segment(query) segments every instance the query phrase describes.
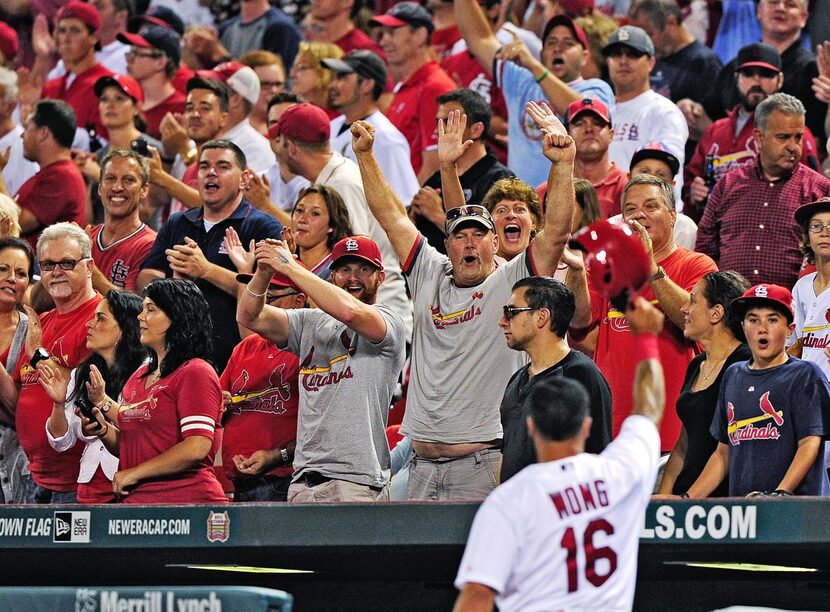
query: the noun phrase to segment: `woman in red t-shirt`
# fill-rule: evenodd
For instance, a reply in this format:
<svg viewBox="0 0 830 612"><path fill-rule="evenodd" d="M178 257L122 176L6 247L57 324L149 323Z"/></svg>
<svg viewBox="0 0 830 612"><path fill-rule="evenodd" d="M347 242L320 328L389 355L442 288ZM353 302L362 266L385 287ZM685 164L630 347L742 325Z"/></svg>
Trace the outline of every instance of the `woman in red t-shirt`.
<svg viewBox="0 0 830 612"><path fill-rule="evenodd" d="M82 404L91 408L87 387L92 372L104 380L109 393L118 398L127 379L147 358L146 350L139 341L138 315L142 309L142 299L133 293L110 290L98 305L92 319L85 324L88 329L86 344L92 354L67 376L58 368L52 367L49 360L41 361L37 366L40 373L39 381L53 401L52 413L46 423L47 437L52 448L59 452L67 451L79 441L86 444L81 458L78 478L77 501L81 503L110 503L115 501L111 479L118 468L118 458L109 453L97 436L87 436L82 433L80 416L76 413Z"/></svg>
<svg viewBox="0 0 830 612"><path fill-rule="evenodd" d="M223 503L228 501L213 471L214 458L220 438L214 434L220 419L222 396L218 375L211 363L213 354L212 329L209 307L198 287L189 280L160 279L146 286L143 308L138 318L141 342L149 351L151 360L136 371L124 385L120 405L99 391L104 380L93 378L89 393L98 408L115 421L117 428L107 426L102 436L109 448L118 450L120 466L113 479L113 491L121 501L140 504Z"/></svg>

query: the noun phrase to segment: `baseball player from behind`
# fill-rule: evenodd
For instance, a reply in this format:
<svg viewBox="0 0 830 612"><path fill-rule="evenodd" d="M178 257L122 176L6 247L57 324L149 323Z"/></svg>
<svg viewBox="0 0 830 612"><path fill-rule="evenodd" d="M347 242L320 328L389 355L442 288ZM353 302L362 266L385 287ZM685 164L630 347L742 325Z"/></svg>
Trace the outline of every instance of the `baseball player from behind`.
<svg viewBox="0 0 830 612"><path fill-rule="evenodd" d="M529 466L490 494L476 514L455 584L461 592L455 606L456 612L491 610L495 602L501 611L571 609L630 610L633 604L640 528L655 480L660 447L659 424L663 414L665 394L663 374L658 355L656 335L662 330L664 316L640 296L625 312L635 337L638 362L634 380L635 406L616 439L599 455L585 454L584 447L591 425L588 396L582 385L566 379L548 381L534 388L527 399L531 411L526 424L536 447L539 463Z"/></svg>

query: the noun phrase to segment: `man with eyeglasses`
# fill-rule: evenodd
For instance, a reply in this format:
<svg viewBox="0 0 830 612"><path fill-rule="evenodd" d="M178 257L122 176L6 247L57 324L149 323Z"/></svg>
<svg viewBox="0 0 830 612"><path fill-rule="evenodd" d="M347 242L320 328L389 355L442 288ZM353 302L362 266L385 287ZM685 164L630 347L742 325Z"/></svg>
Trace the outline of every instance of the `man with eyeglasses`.
<svg viewBox="0 0 830 612"><path fill-rule="evenodd" d="M758 157L752 163L729 172L716 184L708 201L698 228L696 250L712 257L721 269L738 271L754 285L764 283L792 287L797 280L803 261L801 246L802 230L792 215L799 206L830 194L830 179L800 163L805 125L805 106L797 99L785 93L776 93L758 105L755 111L755 136L759 149Z"/></svg>
<svg viewBox="0 0 830 612"><path fill-rule="evenodd" d="M530 275L554 275L569 233L574 201L573 181L574 143L550 109L530 104L528 112L545 132L542 151L550 165L544 227L524 252L506 263L496 263L498 238L491 214L481 205L465 205L460 185L443 184L446 206L446 256L431 247L408 216L397 195L385 179L372 152L372 126L362 121L352 125L353 143L370 209L388 236L408 278L415 314L410 385L401 433L411 438L415 454L409 469L408 493L409 499L483 499L497 483L500 466L502 432L498 409L509 375L523 365L525 356L506 347L497 323L514 283ZM449 130L460 148L460 129ZM456 172L454 165L448 169L448 177Z"/></svg>
<svg viewBox="0 0 830 612"><path fill-rule="evenodd" d="M185 94L177 90L173 84L173 79L178 69L181 56L181 42L176 30L152 24L144 27L137 33L122 32L118 36L119 40L132 46L127 55L127 73L141 84L144 95L142 111L147 124L145 132L154 138L161 139L161 123L167 113L179 114L184 111L185 101Z"/></svg>
<svg viewBox="0 0 830 612"><path fill-rule="evenodd" d="M293 477L288 493L288 501L294 503L362 501L389 501L391 461L385 430L389 408L405 358L406 329L402 318L385 304L376 304L379 286L385 281L384 265L378 245L366 236L350 236L339 241L332 247L331 282L323 280L300 264L281 241L262 241L256 245L257 269L239 299L236 321L299 356L299 415ZM297 285L319 308L287 310L264 305L268 283L274 272L280 273Z"/></svg>
<svg viewBox="0 0 830 612"><path fill-rule="evenodd" d="M30 311L29 328L26 343L26 358L21 359L21 367L11 373L19 389L15 416L16 430L29 462L31 478L26 491L26 503L74 503L76 494L78 470L83 444L77 444L66 453L58 453L51 448L45 435L45 424L52 411L52 401L39 382L42 368L60 369L64 377L90 354L86 346L87 323L92 317L102 296L93 289L92 278L94 267L91 257L91 242L89 236L77 224L64 222L48 226L37 241L37 253L43 286L54 301L55 308L41 315L39 319ZM44 358L35 368L31 364L31 359L37 355Z"/></svg>
<svg viewBox="0 0 830 612"><path fill-rule="evenodd" d="M611 442L612 400L609 385L597 366L590 358L568 346L566 336L575 308L575 298L573 292L560 282L548 277L529 277L515 283L508 304L503 307L503 314L499 323L508 346L515 351L525 351L531 362L519 369L508 382L500 408L502 426L504 431L502 464L500 482L504 482L528 465L537 462L536 452L526 424L531 406L525 401L534 388L564 378L578 382L588 393L591 423L590 432L585 442L585 452L599 453Z"/></svg>
<svg viewBox="0 0 830 612"><path fill-rule="evenodd" d="M543 135L524 111L528 101L549 103L559 115L563 117L570 103L583 98L596 98L609 107L613 105L613 93L607 83L599 79L583 79L581 73L589 57L589 44L583 29L566 15L556 15L545 25L541 58L534 57L526 45L513 33L513 40L505 44L494 34L484 11L476 0L455 0L456 18L464 40L483 68L493 75L495 84L502 90L508 109L508 165L522 180L535 187L546 180L548 168L545 160L540 158L538 151Z"/></svg>
<svg viewBox="0 0 830 612"><path fill-rule="evenodd" d="M772 46L780 55L784 78L781 91L797 98L806 106L806 124L818 139L820 147L825 138L825 121L828 105L816 97L812 88L814 79L819 76L816 56L802 45L801 35L808 16L809 0L760 0L757 5L757 15L761 30L761 42ZM709 93L701 104L686 99L678 102L693 132L700 135L713 121L721 118L740 101L734 77L738 63L736 58L725 65L715 81L704 84Z"/></svg>
<svg viewBox="0 0 830 612"><path fill-rule="evenodd" d="M689 187L689 211L698 221L702 213L702 206L714 185L728 172L744 165L752 164L757 156L758 144L754 137L755 125L754 111L759 104L781 89L784 80L780 55L774 48L764 43L753 43L742 48L737 57L737 67L735 75L740 101L725 117L716 121L706 129L696 147L693 157L685 169L686 183ZM801 161L815 170L819 169L816 142L810 130L805 126L802 147ZM708 173L708 182L702 177Z"/></svg>
<svg viewBox="0 0 830 612"><path fill-rule="evenodd" d="M683 154L688 136L688 128L682 113L673 102L651 89L650 74L655 64L655 52L653 42L642 29L634 26L623 26L611 34L602 52L607 61L610 78L614 86L617 104L611 109L611 117L614 129L613 139L609 147L609 159L621 168L629 168L634 153L648 142L661 141L678 153L681 168L684 162ZM682 203L679 198L683 178L679 175L675 189L678 201L678 209L682 211Z"/></svg>
<svg viewBox="0 0 830 612"><path fill-rule="evenodd" d="M225 405L222 422L224 430L222 449L223 472L234 485L234 502L269 501L286 501L293 470L293 460L297 432L299 359L297 355L281 348L264 336L255 333L245 337L235 349L220 379ZM265 294L265 304L276 308L287 309L305 308L307 297L293 280L277 272L271 279ZM253 274L238 274L237 281L247 284L253 279Z"/></svg>

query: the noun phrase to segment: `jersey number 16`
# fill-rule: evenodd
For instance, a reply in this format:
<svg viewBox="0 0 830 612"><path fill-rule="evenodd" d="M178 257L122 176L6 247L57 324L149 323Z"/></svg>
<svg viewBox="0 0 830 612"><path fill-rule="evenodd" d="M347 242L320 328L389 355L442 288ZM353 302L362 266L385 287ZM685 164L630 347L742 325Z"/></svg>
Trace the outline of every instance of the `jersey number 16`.
<svg viewBox="0 0 830 612"><path fill-rule="evenodd" d="M585 576L589 583L596 587L602 586L611 576L617 568L617 555L614 550L607 546L596 548L593 542L595 532L603 532L611 536L614 532L614 528L606 519L595 519L588 524L583 535L583 547L585 555ZM569 527L565 532L560 543L561 547L567 551L568 592L572 593L578 590L577 543L573 527ZM602 559L607 559L609 567L608 572L604 574L598 574L596 570L596 562Z"/></svg>

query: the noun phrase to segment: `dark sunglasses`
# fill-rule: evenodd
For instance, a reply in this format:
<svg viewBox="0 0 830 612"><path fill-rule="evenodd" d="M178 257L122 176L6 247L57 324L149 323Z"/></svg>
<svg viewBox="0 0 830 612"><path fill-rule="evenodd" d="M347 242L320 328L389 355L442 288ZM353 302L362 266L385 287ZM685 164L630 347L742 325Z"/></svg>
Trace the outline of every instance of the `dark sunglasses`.
<svg viewBox="0 0 830 612"><path fill-rule="evenodd" d="M503 316L506 320L510 320L518 314L522 312L528 312L532 311L539 310L539 308L529 307L518 307L510 305L503 305Z"/></svg>
<svg viewBox="0 0 830 612"><path fill-rule="evenodd" d="M38 262L42 271L53 271L58 266L61 270L68 271L73 270L79 262L87 258L82 258L80 259L67 259L59 261L42 260Z"/></svg>

